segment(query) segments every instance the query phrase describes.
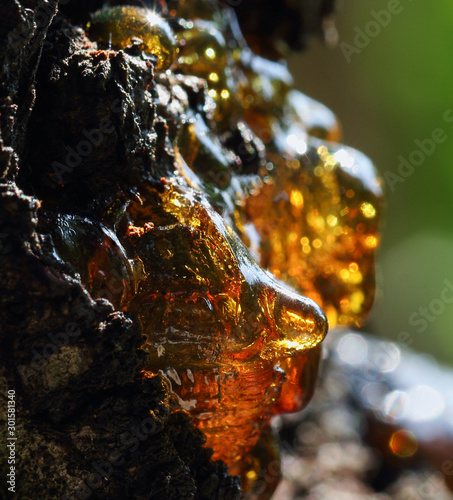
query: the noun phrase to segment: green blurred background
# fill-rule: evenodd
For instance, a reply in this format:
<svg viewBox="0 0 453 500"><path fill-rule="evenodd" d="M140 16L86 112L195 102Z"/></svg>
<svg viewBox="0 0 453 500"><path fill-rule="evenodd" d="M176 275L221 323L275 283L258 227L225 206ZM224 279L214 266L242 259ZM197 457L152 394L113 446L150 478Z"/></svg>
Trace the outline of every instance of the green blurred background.
<svg viewBox="0 0 453 500"><path fill-rule="evenodd" d="M399 155L407 159L418 147L414 141L430 138L435 129L442 128L447 137L409 176L392 185L386 182L387 209L383 229L383 238L378 265L378 296L371 315L364 328L380 336L397 340L404 338L415 349L432 354L439 360L453 364L453 304L446 303L441 297L453 298L453 131L452 124L444 122L444 113L453 108L453 4L451 0L438 0L429 3L423 0L400 0L401 13L391 15L391 21L358 52L352 53L348 62L342 41L353 46L357 30L373 30L373 11L388 10L389 2L380 0L346 0L340 3L336 22L340 41L336 48L328 49L315 41L306 53L292 58L290 64L300 90L325 104L337 114L343 126L344 143L362 151L371 157L383 177L389 179L392 174L398 175ZM449 282L452 289L442 294Z"/></svg>

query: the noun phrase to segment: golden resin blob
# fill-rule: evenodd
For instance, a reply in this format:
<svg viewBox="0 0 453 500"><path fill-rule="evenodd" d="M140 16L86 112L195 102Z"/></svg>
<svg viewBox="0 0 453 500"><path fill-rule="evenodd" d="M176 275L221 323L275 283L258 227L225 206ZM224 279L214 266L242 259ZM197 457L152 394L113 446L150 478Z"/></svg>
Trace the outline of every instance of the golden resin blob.
<svg viewBox="0 0 453 500"><path fill-rule="evenodd" d="M126 47L139 37L144 51L157 56L157 69L172 68L156 78L157 111L164 116L168 112L176 123L167 145L173 176L140 187L140 196L130 202L121 222L110 228L94 223L79 230L93 233L93 246L74 257L67 249L78 245L73 226L82 223L74 219L59 219L56 239L61 253L77 267L94 296L106 289L113 304L137 316L146 335L147 371L164 375L181 407L191 413L197 426L204 431L216 458L224 459L233 474L241 474L246 490L258 476L260 465L256 446L267 442L269 421L273 415L303 409L313 392L327 324L322 307L333 325L359 324L371 306L374 292L374 252L379 242L377 229L382 193L371 162L359 153L337 144L342 133L335 117L328 109L294 89L291 75L284 63L266 60L250 51L231 11L203 2L182 2L172 10L169 24L156 13L136 7L111 7L94 14L88 30L93 39L117 49ZM114 287L108 279L115 275Z"/></svg>
<svg viewBox="0 0 453 500"><path fill-rule="evenodd" d="M301 408L304 396L294 392L312 391L320 353L317 347L326 334L327 324L321 309L313 302L284 287L255 263L236 235L206 201L197 198L196 193L174 180L159 194L152 190L142 194L142 204L134 203L128 209L134 224L141 226L149 220L155 221L153 229L139 236L124 237L124 248L141 258L148 275L139 282L137 292L128 304L127 309L139 317L148 339L145 348L149 354L149 370L161 372L168 379L181 407L191 412L208 439L207 445L214 448L214 458L224 459L233 473L241 473L241 458L258 442L263 425L281 408ZM299 357L296 370L292 371L290 357Z"/></svg>
<svg viewBox="0 0 453 500"><path fill-rule="evenodd" d="M87 28L89 35L105 46L115 49L122 49L132 44L134 38L138 41L143 51L156 56L157 60L156 67L158 71L166 70L174 60L176 53L176 41L173 33L167 22L158 14L150 9L126 6L117 6L102 9L93 14Z"/></svg>

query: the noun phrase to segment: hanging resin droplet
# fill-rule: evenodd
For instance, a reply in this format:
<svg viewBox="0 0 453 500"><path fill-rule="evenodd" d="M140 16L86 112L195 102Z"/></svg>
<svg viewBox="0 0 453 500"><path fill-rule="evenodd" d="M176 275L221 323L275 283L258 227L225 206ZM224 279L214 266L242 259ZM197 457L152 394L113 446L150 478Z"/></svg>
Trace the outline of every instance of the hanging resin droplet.
<svg viewBox="0 0 453 500"><path fill-rule="evenodd" d="M314 390L320 351L317 347L326 334L327 324L321 309L312 301L298 295L281 285L255 263L237 237L224 223L221 217L204 201L197 201L195 192L177 186L177 178L159 194L152 190L142 196L142 204L132 203L127 212L137 227L147 220L155 220L154 228L136 238L124 237L123 243L130 253L140 257L149 276L139 283L137 292L127 306L127 310L137 315L147 336L147 342L144 348L149 353L148 370L166 376L181 407L191 412L198 426L207 435L207 445L214 448L214 459L224 459L232 473L239 474L242 469L242 457L256 445L263 425L269 422L271 416L287 408L296 409L308 399Z"/></svg>
<svg viewBox="0 0 453 500"><path fill-rule="evenodd" d="M113 7L106 7L94 13L87 26L87 30L90 37L107 47L117 49L123 49L132 43L132 38L141 39L143 51L157 57L156 71L164 71L170 67L175 58L176 52L176 42L175 37L168 23L157 13L149 9L129 6L117 6Z"/></svg>

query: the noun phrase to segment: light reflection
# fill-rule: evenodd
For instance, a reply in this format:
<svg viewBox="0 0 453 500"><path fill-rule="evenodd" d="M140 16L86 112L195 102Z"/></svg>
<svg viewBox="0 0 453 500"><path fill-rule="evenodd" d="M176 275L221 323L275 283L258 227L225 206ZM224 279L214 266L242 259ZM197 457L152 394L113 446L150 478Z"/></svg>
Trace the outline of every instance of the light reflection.
<svg viewBox="0 0 453 500"><path fill-rule="evenodd" d="M376 210L372 204L368 202L363 202L361 205L361 210L363 214L366 218L371 218L375 217L376 213Z"/></svg>
<svg viewBox="0 0 453 500"><path fill-rule="evenodd" d="M374 409L378 409L381 407L387 388L383 384L376 382L369 382L362 390L362 397L364 402L369 408Z"/></svg>
<svg viewBox="0 0 453 500"><path fill-rule="evenodd" d="M365 295L364 294L361 290L356 290L358 291L353 292L350 297L350 309L352 313L356 313L358 315L360 311L361 311L363 307L363 303L365 299ZM356 323L358 327L359 325L360 327L360 323Z"/></svg>
<svg viewBox="0 0 453 500"><path fill-rule="evenodd" d="M408 404L408 396L406 392L399 390L395 390L388 394L385 398L382 409L382 414L385 420L392 421L396 422L402 419L407 410Z"/></svg>
<svg viewBox="0 0 453 500"><path fill-rule="evenodd" d="M354 157L348 154L348 153L345 149L341 149L335 153L334 156L335 160L339 163L344 167L348 168L352 168L354 165Z"/></svg>
<svg viewBox="0 0 453 500"><path fill-rule="evenodd" d="M349 270L352 274L353 273L357 272L359 268L357 263L355 262L351 262L349 265Z"/></svg>
<svg viewBox="0 0 453 500"><path fill-rule="evenodd" d="M329 215L328 215L326 220L328 225L331 227L335 227L336 226L338 222L338 218L335 216L331 214Z"/></svg>
<svg viewBox="0 0 453 500"><path fill-rule="evenodd" d="M217 73L213 72L209 74L209 80L214 83L217 83L219 81L219 77Z"/></svg>
<svg viewBox="0 0 453 500"><path fill-rule="evenodd" d="M368 236L365 241L366 245L370 248L374 248L376 247L378 243L378 239L374 236Z"/></svg>
<svg viewBox="0 0 453 500"><path fill-rule="evenodd" d="M298 137L294 134L290 134L286 139L287 144L298 154L301 155L305 154L307 151L307 145L306 141L301 138Z"/></svg>
<svg viewBox="0 0 453 500"><path fill-rule="evenodd" d="M381 430L389 433L387 444L394 455L403 459L413 456L420 447L429 458L435 461L444 456L444 449L451 449L453 430L453 375L450 369L443 369L423 355L417 355L393 343L373 340L354 333L342 335L336 345L337 361L343 372L351 382L352 391L359 405L371 411L372 420Z"/></svg>
<svg viewBox="0 0 453 500"><path fill-rule="evenodd" d="M290 201L292 205L296 208L300 209L303 208L304 202L302 193L298 190L292 190L290 194Z"/></svg>
<svg viewBox="0 0 453 500"><path fill-rule="evenodd" d="M389 444L392 453L401 458L408 458L412 456L417 452L418 448L418 442L416 436L412 432L405 430L400 430L392 434Z"/></svg>
<svg viewBox="0 0 453 500"><path fill-rule="evenodd" d="M322 242L321 240L317 238L318 239L313 240L313 243L312 244L314 248L318 249L322 247Z"/></svg>
<svg viewBox="0 0 453 500"><path fill-rule="evenodd" d="M383 342L378 344L372 352L371 361L374 367L378 369L383 373L388 373L392 372L399 366L401 359L401 352L399 348L396 344L388 342Z"/></svg>
<svg viewBox="0 0 453 500"><path fill-rule="evenodd" d="M356 334L349 334L341 339L338 349L339 357L345 362L352 365L361 364L366 360L368 352L368 348L365 340L360 335Z"/></svg>
<svg viewBox="0 0 453 500"><path fill-rule="evenodd" d="M444 397L435 389L427 385L420 385L408 391L409 404L408 405L408 418L413 421L420 422L433 419L439 416L443 411L445 407Z"/></svg>

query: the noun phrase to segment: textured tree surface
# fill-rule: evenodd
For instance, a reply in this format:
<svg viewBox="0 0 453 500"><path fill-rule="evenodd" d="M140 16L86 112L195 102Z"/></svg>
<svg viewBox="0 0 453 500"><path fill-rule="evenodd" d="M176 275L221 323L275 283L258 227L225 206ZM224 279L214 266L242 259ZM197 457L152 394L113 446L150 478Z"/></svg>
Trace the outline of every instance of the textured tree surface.
<svg viewBox="0 0 453 500"><path fill-rule="evenodd" d="M51 0L3 1L0 6L0 57L1 61L0 118L0 313L1 399L13 388L16 392L17 437L16 498L90 498L234 499L240 497L239 480L228 475L225 464L209 460L213 451L202 447L205 437L195 429L185 413L177 412L165 382L159 377L143 378L144 356L138 348L144 343L141 330L131 318L116 310L108 300L92 300L71 268L56 257L48 229L56 222L41 209L39 199L70 213L73 206L89 206L91 211L108 220L134 193L134 189L144 178L150 183L157 182L165 173L165 136L172 123L157 114L152 100L142 98L153 84L152 64L123 51L108 59L87 49L89 43L81 29L92 12L104 3L100 1L58 2ZM256 15L276 3L255 1L239 4L238 13L251 37L275 41L287 33L289 46L297 46L309 34L320 29L323 16L331 11L331 2L282 2L274 12L271 26L255 23ZM74 170L70 182L57 186L48 171L61 145L80 141L80 131L90 131L105 122L105 139L99 149ZM0 450L2 492L6 497L6 448ZM7 423L1 422L2 443Z"/></svg>

